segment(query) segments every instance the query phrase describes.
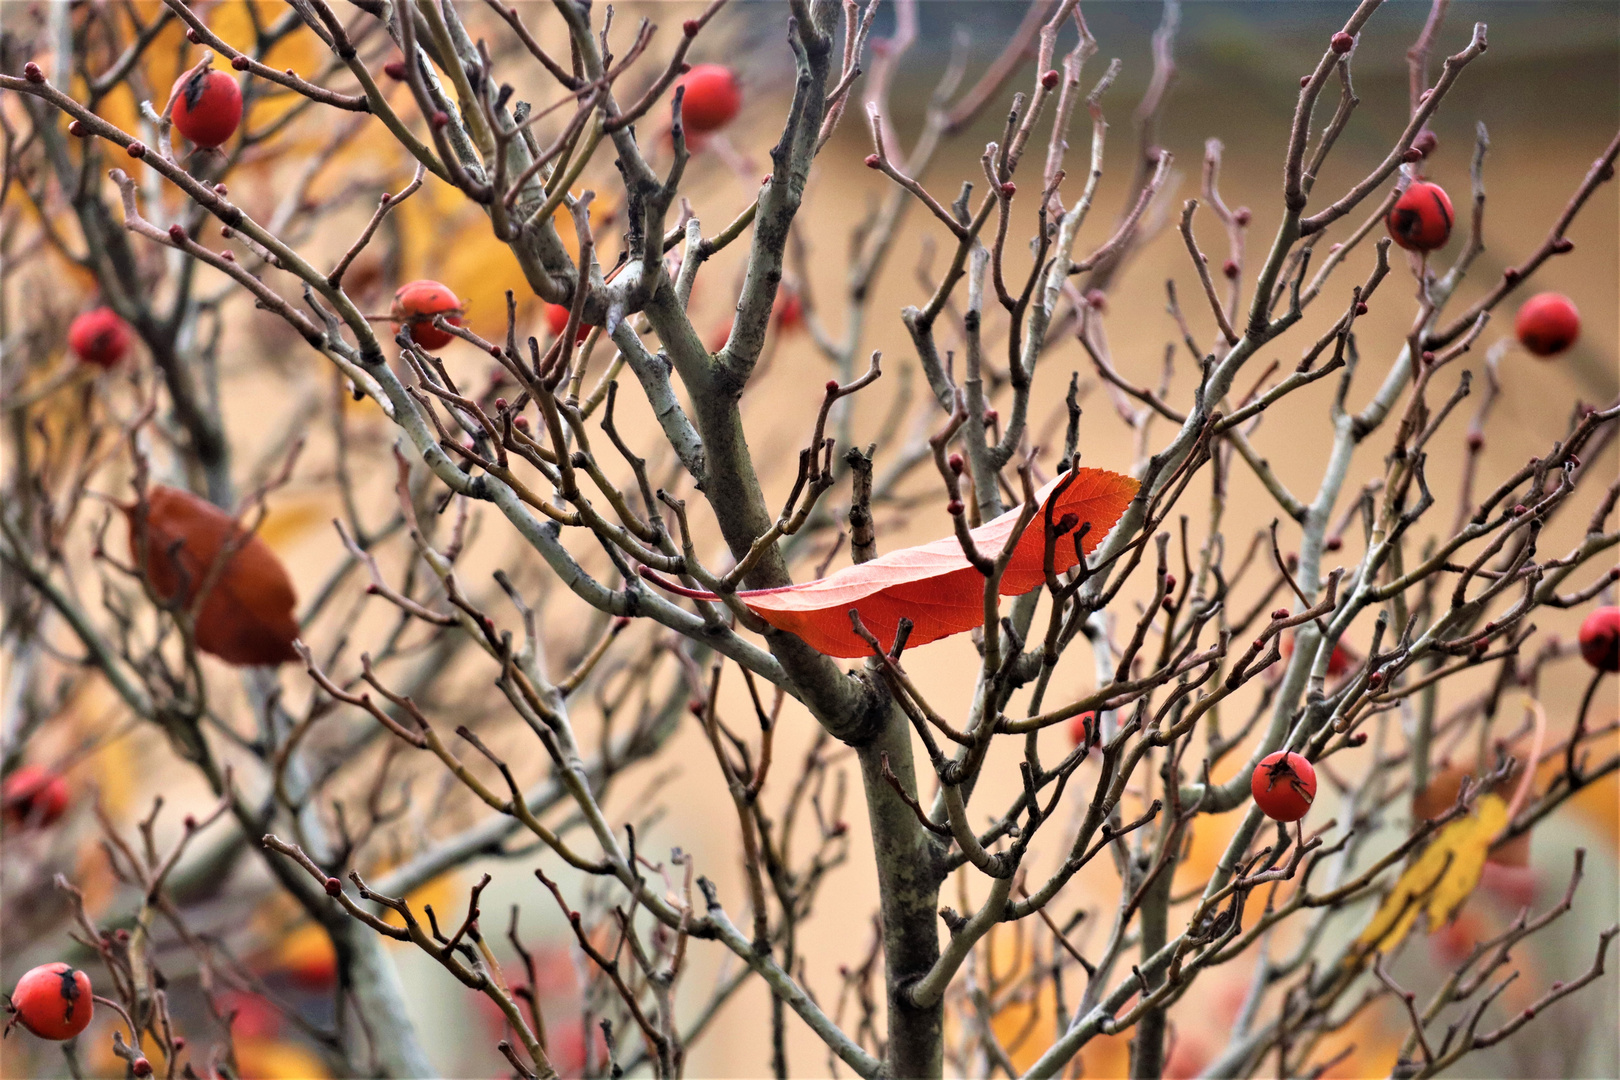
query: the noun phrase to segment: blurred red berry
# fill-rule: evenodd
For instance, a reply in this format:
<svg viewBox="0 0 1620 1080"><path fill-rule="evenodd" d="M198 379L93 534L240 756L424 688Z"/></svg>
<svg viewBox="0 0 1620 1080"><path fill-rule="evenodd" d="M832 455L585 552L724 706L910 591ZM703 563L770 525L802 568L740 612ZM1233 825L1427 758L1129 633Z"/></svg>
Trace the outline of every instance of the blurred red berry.
<svg viewBox="0 0 1620 1080"><path fill-rule="evenodd" d="M736 116L741 106L741 89L734 73L723 65L708 63L693 66L679 81L678 85L685 89L682 105L682 120L688 129L701 133L712 132L726 125Z"/></svg>
<svg viewBox="0 0 1620 1080"><path fill-rule="evenodd" d="M1520 307L1516 319L1515 330L1520 343L1530 352L1539 357L1550 357L1566 351L1578 338L1580 329L1580 317L1575 305L1567 296L1553 292L1545 292L1533 296Z"/></svg>
<svg viewBox="0 0 1620 1080"><path fill-rule="evenodd" d="M1100 728L1095 712L1087 711L1073 717L1068 728L1071 744L1077 747L1085 743L1089 748L1100 746ZM1086 741L1089 733L1089 742Z"/></svg>
<svg viewBox="0 0 1620 1080"><path fill-rule="evenodd" d="M773 319L778 330L789 331L796 329L802 325L804 312L802 300L797 291L785 287L779 290L773 308Z"/></svg>
<svg viewBox="0 0 1620 1080"><path fill-rule="evenodd" d="M132 339L129 325L110 308L103 306L81 313L71 322L68 333L68 343L71 351L80 361L105 369L115 367L127 354Z"/></svg>
<svg viewBox="0 0 1620 1080"><path fill-rule="evenodd" d="M221 1016L231 1017L231 1036L235 1039L275 1038L282 1030L282 1017L280 1012L263 997L243 991L229 990L220 995L216 1005Z"/></svg>
<svg viewBox="0 0 1620 1080"><path fill-rule="evenodd" d="M34 823L42 826L51 824L62 817L69 805L70 795L66 781L59 775L38 765L26 764L16 769L0 787L0 802L5 820L15 824Z"/></svg>
<svg viewBox="0 0 1620 1080"><path fill-rule="evenodd" d="M567 305L553 304L546 304L546 320L550 332L553 337L561 335L566 327L570 313L570 309ZM575 345L583 342L589 334L592 328L582 321L576 332Z"/></svg>
<svg viewBox="0 0 1620 1080"><path fill-rule="evenodd" d="M1327 673L1330 678L1342 675L1352 667L1354 660L1350 653L1339 643L1335 643L1334 647L1328 662ZM1286 635L1281 644L1281 655L1285 658L1292 656L1294 649L1293 635Z"/></svg>
<svg viewBox="0 0 1620 1080"><path fill-rule="evenodd" d="M1488 860L1482 869L1480 884L1481 889L1498 901L1503 909L1514 913L1534 905L1538 892L1539 880L1535 870L1527 866L1504 865L1494 860Z"/></svg>
<svg viewBox="0 0 1620 1080"><path fill-rule="evenodd" d="M1593 611L1584 619L1579 632L1580 649L1585 660L1596 669L1607 672L1620 671L1620 606L1603 606Z"/></svg>
<svg viewBox="0 0 1620 1080"><path fill-rule="evenodd" d="M1469 911L1464 911L1452 921L1437 928L1432 928L1429 933L1429 945L1446 969L1452 969L1468 958L1479 940L1486 935L1481 918Z"/></svg>

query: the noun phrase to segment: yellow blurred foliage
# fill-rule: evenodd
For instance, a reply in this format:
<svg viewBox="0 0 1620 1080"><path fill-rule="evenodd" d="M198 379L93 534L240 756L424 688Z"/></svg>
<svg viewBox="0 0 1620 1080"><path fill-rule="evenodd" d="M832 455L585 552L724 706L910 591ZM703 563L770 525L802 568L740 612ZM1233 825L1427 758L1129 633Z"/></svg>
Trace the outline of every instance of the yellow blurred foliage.
<svg viewBox="0 0 1620 1080"><path fill-rule="evenodd" d="M514 290L521 305L531 295L520 267L509 247L495 238L487 217L454 188L429 176L422 192L399 206L404 281L425 278L442 282L460 299L467 313L466 323L487 339L500 339L505 329L505 290Z"/></svg>
<svg viewBox="0 0 1620 1080"><path fill-rule="evenodd" d="M619 205L612 193L599 192L590 205L589 218L596 247L598 260L602 262L607 238L603 232L618 222L619 214ZM579 248L573 219L566 209L560 209L554 214L552 219L561 243L572 259L578 262ZM578 195L584 192L574 192Z"/></svg>
<svg viewBox="0 0 1620 1080"><path fill-rule="evenodd" d="M1620 775L1610 774L1584 787L1571 798L1571 805L1576 811L1600 827L1612 846L1620 846Z"/></svg>
<svg viewBox="0 0 1620 1080"><path fill-rule="evenodd" d="M1356 942L1365 952L1392 950L1405 938L1421 912L1426 912L1431 928L1444 924L1478 885L1492 840L1499 834L1508 821L1506 802L1493 793L1480 796L1471 815L1445 825L1420 856L1408 866Z"/></svg>
<svg viewBox="0 0 1620 1080"><path fill-rule="evenodd" d="M236 1059L242 1080L323 1080L331 1075L321 1059L305 1047L286 1040L263 1038L237 1038L235 1042Z"/></svg>
<svg viewBox="0 0 1620 1080"><path fill-rule="evenodd" d="M991 1030L1017 1071L1027 1071L1058 1039L1055 990L1050 980L1042 978L1039 991L1032 997L1022 994L998 1008L991 1019ZM1022 934L993 931L987 938L995 986L1003 990L1020 981L1029 973L1032 957L1029 938ZM1087 1043L1078 1056L1082 1075L1089 1077L1120 1077L1128 1075L1131 1031L1110 1035L1098 1035ZM963 1017L948 1017L947 1023L960 1024ZM1071 984L1071 999L1079 994L1078 989Z"/></svg>
<svg viewBox="0 0 1620 1080"><path fill-rule="evenodd" d="M283 548L296 542L311 530L328 524L337 512L337 497L334 493L277 499L256 534L280 554Z"/></svg>
<svg viewBox="0 0 1620 1080"><path fill-rule="evenodd" d="M107 742L99 752L90 757L94 780L103 806L116 820L130 807L138 794L137 785L143 772L136 758L136 742L131 738L119 738ZM79 706L81 717L105 717L104 722L110 726L122 718L122 713L110 713L109 708L113 703L111 694L98 685L95 690L102 692L83 694L83 704Z"/></svg>
<svg viewBox="0 0 1620 1080"><path fill-rule="evenodd" d="M323 45L308 28L300 28L282 38L262 59L267 65L282 70L291 69L301 77L316 82L322 82L322 61L331 57ZM256 34L248 9L248 3L217 4L208 14L207 22L210 29L227 43L246 53ZM261 83L257 88L262 96L257 97L246 120L246 127L258 128L274 121L305 100L302 96L269 83ZM261 25L268 25L280 19L287 12L284 3L262 0L248 0L254 4ZM229 71L229 65L219 58L214 66ZM200 57L200 51L190 59L194 64Z"/></svg>
<svg viewBox="0 0 1620 1080"><path fill-rule="evenodd" d="M1028 1069L1051 1045L1057 1037L1054 991L1050 980L1043 980L1039 991L1032 1001L1022 997L1001 1007L992 1018L991 1028L997 1040L1006 1050L1011 1061L1020 1072ZM1020 977L1028 963L1026 957L1017 972Z"/></svg>
<svg viewBox="0 0 1620 1080"><path fill-rule="evenodd" d="M496 238L487 217L454 188L429 176L423 192L400 206L404 280L423 278L439 281L451 289L463 303L469 326L486 338L497 340L505 333L505 292L514 291L521 321L536 301L512 249ZM591 205L590 219L597 233L598 258L607 247L607 232L618 218L618 207L610 198L599 196ZM572 221L564 209L555 214L558 236L571 258L578 259L578 247Z"/></svg>
<svg viewBox="0 0 1620 1080"><path fill-rule="evenodd" d="M1189 828L1192 838L1184 859L1176 865L1173 891L1178 894L1209 881L1232 838L1234 830L1243 817L1242 811L1216 815L1209 815L1197 817Z"/></svg>
<svg viewBox="0 0 1620 1080"><path fill-rule="evenodd" d="M423 910L425 905L431 905L442 927L458 927L466 912L468 893L460 884L460 876L454 873L446 873L428 882L405 897L413 914L423 925L427 926L427 918ZM383 919L391 925L404 926L403 919L393 910L383 912Z"/></svg>
<svg viewBox="0 0 1620 1080"><path fill-rule="evenodd" d="M304 922L276 943L270 961L273 966L290 974L302 984L316 985L328 982L336 972L336 956L330 937L322 927L312 922Z"/></svg>

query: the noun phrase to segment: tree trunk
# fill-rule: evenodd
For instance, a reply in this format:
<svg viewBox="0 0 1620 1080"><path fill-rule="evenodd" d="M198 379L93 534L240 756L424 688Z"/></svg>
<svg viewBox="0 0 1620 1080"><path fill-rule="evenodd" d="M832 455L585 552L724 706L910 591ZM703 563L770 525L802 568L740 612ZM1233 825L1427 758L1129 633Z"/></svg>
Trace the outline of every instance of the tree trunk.
<svg viewBox="0 0 1620 1080"><path fill-rule="evenodd" d="M943 1075L943 1003L922 1009L912 1003L909 989L939 960L938 895L943 876L939 868L937 844L882 775L885 755L892 771L908 791L916 791L909 724L898 710L890 709L886 727L874 740L858 748L878 874L888 1010L887 1067L894 1078L934 1078Z"/></svg>

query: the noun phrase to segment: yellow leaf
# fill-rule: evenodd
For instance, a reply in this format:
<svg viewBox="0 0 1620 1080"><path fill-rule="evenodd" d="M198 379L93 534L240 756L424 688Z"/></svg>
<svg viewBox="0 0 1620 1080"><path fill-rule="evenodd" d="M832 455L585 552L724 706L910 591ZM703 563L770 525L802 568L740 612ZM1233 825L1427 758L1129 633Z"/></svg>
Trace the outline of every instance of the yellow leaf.
<svg viewBox="0 0 1620 1080"><path fill-rule="evenodd" d="M589 217L598 260L604 261L608 256L611 227L617 223L619 218L618 200L610 193L599 193L589 206ZM577 231L572 217L566 209L560 209L553 214L552 221L563 247L577 263L579 255ZM577 195L583 192L573 192Z"/></svg>
<svg viewBox="0 0 1620 1080"><path fill-rule="evenodd" d="M1478 884L1492 842L1508 823L1507 806L1501 797L1487 793L1478 799L1472 814L1444 825L1419 858L1408 866L1356 942L1364 952L1392 950L1404 939L1421 911L1426 913L1430 927L1438 927L1447 922Z"/></svg>
<svg viewBox="0 0 1620 1080"><path fill-rule="evenodd" d="M284 499L276 503L258 531L258 536L274 548L279 549L295 542L314 527L328 526L337 509L336 500L324 495L291 499Z"/></svg>
<svg viewBox="0 0 1620 1080"><path fill-rule="evenodd" d="M319 1080L331 1075L321 1060L305 1047L290 1041L267 1038L239 1038L234 1041L239 1071L244 1080Z"/></svg>

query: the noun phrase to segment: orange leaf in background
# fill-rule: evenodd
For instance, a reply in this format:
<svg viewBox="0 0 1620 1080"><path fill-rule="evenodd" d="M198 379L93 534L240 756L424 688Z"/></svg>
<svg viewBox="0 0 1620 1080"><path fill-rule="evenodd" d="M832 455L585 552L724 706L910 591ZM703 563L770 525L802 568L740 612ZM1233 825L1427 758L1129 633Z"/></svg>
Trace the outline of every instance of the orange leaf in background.
<svg viewBox="0 0 1620 1080"><path fill-rule="evenodd" d="M215 576L194 621L197 648L235 665L274 665L298 658L291 645L300 632L293 610L297 599L286 569L269 545L257 535L245 537L232 515L186 491L160 486L150 489L145 572L156 594L172 602L186 603L192 590L203 587L227 543L235 547ZM131 523L130 539L131 558L138 560L136 531Z"/></svg>
<svg viewBox="0 0 1620 1080"><path fill-rule="evenodd" d="M921 545L901 549L814 581L772 589L738 592L736 597L773 627L794 633L826 656L853 658L870 655L870 648L854 633L847 613L857 609L865 626L886 649L891 647L902 616L914 624L907 643L920 645L979 626L983 619L983 577L967 560L955 535ZM1137 480L1104 469L1080 469L1051 505L1054 523L1071 514L1091 527L1083 542L1084 552L1091 553L1117 522L1138 490ZM1000 595L1018 596L1044 583L1044 512L1046 500L1067 477L1059 477L1036 494L1042 507L1021 537L1000 583ZM1016 508L971 531L977 549L988 558L997 555L1015 528L1020 513ZM1065 535L1054 546L1054 570L1060 574L1078 562L1073 543Z"/></svg>

